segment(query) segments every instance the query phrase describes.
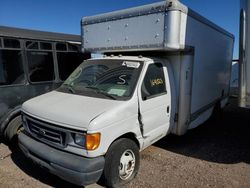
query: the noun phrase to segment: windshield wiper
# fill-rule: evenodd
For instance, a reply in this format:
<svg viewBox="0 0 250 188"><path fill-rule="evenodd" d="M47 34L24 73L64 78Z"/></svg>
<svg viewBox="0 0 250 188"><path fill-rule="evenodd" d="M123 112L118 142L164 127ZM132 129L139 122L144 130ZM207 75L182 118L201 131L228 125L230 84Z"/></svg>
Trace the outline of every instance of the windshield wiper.
<svg viewBox="0 0 250 188"><path fill-rule="evenodd" d="M62 85L66 87L70 92L74 94L75 92L75 90L74 90L72 85L64 83Z"/></svg>
<svg viewBox="0 0 250 188"><path fill-rule="evenodd" d="M117 100L117 98L110 94L105 92L99 91L98 90L98 94L101 93L99 94L103 94L103 95L115 100Z"/></svg>
<svg viewBox="0 0 250 188"><path fill-rule="evenodd" d="M86 86L85 88L94 90L97 94L101 94L112 99L117 100L117 98L110 94L103 91L98 88L91 86Z"/></svg>
<svg viewBox="0 0 250 188"><path fill-rule="evenodd" d="M100 89L93 86L85 86L85 88L90 89L97 91L100 91Z"/></svg>

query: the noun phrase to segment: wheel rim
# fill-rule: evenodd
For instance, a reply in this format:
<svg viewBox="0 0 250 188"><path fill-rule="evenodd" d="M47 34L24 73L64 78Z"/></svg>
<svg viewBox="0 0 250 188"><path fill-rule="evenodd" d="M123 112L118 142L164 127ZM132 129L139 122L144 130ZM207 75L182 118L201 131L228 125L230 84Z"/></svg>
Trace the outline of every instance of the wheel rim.
<svg viewBox="0 0 250 188"><path fill-rule="evenodd" d="M17 129L17 135L22 131L25 129L23 128L25 127L21 126Z"/></svg>
<svg viewBox="0 0 250 188"><path fill-rule="evenodd" d="M128 180L126 179L130 178L134 171L135 167L135 156L132 150L126 150L122 155L120 159L119 174L120 178L123 180Z"/></svg>

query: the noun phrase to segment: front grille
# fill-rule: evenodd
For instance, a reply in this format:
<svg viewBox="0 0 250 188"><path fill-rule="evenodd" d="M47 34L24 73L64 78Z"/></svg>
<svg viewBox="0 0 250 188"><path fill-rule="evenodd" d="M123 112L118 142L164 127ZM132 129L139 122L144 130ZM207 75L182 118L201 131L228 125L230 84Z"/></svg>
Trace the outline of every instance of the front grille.
<svg viewBox="0 0 250 188"><path fill-rule="evenodd" d="M66 133L62 131L61 131L54 127L50 125L45 123L38 120L35 120L30 118L26 118L27 126L29 130L29 131L32 135L33 136L40 140L41 140L49 144L51 144L64 147L65 145L65 141Z"/></svg>

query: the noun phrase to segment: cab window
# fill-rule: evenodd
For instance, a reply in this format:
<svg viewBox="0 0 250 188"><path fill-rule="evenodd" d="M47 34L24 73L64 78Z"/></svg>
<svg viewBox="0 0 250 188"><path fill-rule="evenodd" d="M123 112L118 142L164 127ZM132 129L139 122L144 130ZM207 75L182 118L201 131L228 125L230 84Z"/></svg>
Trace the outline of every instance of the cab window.
<svg viewBox="0 0 250 188"><path fill-rule="evenodd" d="M166 89L165 78L162 64L160 63L154 63L156 64L151 64L149 65L146 73L141 87L142 99L145 100L149 98L152 98L162 94L166 93Z"/></svg>

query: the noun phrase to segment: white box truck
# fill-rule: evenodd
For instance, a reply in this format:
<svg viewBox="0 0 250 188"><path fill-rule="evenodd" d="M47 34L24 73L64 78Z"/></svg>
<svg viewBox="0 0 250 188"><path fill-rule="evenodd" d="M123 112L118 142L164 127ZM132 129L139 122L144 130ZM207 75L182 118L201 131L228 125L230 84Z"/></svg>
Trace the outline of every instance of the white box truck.
<svg viewBox="0 0 250 188"><path fill-rule="evenodd" d="M83 51L107 53L103 57L84 61L71 75L59 89L32 99L24 103L22 107L24 130L19 136L19 144L25 155L61 178L78 185L86 185L98 181L101 175L107 187L121 186L134 178L138 171L140 161L138 153L170 133L182 135L188 130L196 127L208 119L215 108L222 108L226 105L229 95L231 66L234 37L229 33L188 8L176 0L167 0L161 2L96 16L83 18L82 23Z"/></svg>
<svg viewBox="0 0 250 188"><path fill-rule="evenodd" d="M246 0L241 0L240 21L240 35L239 56L239 85L239 106L242 107L246 108L250 108L250 1Z"/></svg>

